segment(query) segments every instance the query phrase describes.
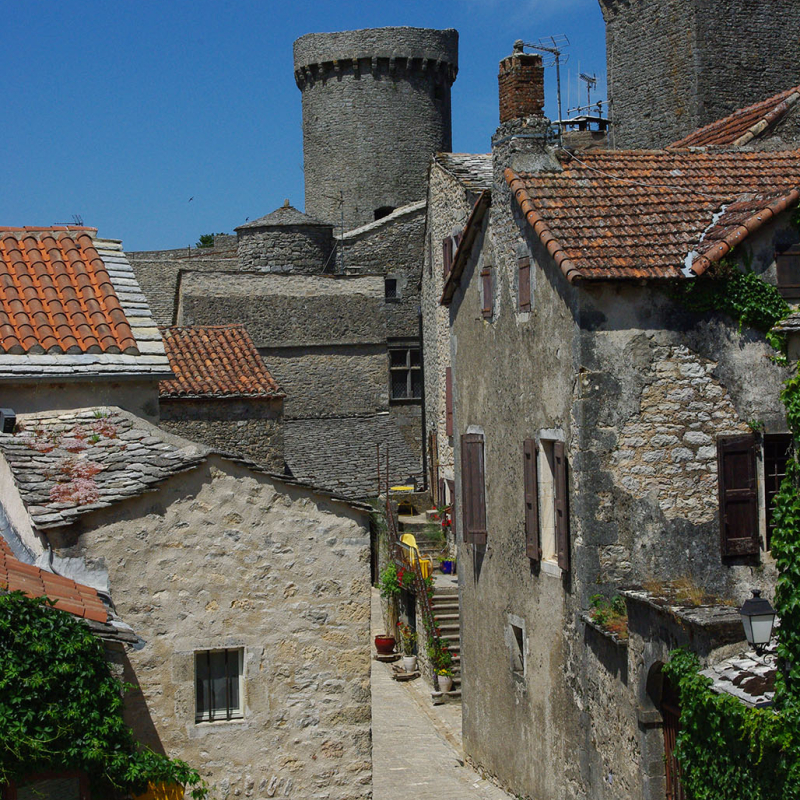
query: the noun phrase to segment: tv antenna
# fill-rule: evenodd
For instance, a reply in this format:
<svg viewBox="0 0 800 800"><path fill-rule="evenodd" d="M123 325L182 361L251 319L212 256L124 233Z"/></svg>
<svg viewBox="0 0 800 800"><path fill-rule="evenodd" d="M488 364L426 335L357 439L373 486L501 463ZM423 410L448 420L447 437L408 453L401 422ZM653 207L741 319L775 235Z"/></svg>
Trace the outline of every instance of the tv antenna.
<svg viewBox="0 0 800 800"><path fill-rule="evenodd" d="M79 214L74 214L72 215L73 219L73 222L75 226L83 227L84 223L82 216Z"/></svg>
<svg viewBox="0 0 800 800"><path fill-rule="evenodd" d="M568 38L564 33L540 38L536 43L519 42L515 43L515 50L518 44L548 55L548 59L542 63L546 67L555 65L556 69L559 136L559 144L563 135L564 127L562 115L560 65L569 61L569 55L564 54L563 49L570 44Z"/></svg>
<svg viewBox="0 0 800 800"><path fill-rule="evenodd" d="M590 75L586 73L580 73L579 78L586 83L587 89L587 107L591 108L591 91L597 87L597 79L596 74Z"/></svg>
<svg viewBox="0 0 800 800"><path fill-rule="evenodd" d="M339 206L341 219L340 224L341 235L339 251L340 251L340 274L344 274L345 268L345 252L344 235L345 231L344 212L344 197L343 190L340 189L336 195L330 195L321 193L321 196L337 202Z"/></svg>

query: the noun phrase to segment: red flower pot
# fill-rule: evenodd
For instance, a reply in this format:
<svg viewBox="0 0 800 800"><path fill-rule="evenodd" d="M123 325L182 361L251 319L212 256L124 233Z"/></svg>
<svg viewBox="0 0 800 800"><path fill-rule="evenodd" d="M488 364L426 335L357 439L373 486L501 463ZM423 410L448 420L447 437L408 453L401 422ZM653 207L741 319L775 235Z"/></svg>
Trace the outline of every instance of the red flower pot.
<svg viewBox="0 0 800 800"><path fill-rule="evenodd" d="M395 638L387 635L377 635L374 640L375 646L379 655L390 655L393 653L396 642Z"/></svg>

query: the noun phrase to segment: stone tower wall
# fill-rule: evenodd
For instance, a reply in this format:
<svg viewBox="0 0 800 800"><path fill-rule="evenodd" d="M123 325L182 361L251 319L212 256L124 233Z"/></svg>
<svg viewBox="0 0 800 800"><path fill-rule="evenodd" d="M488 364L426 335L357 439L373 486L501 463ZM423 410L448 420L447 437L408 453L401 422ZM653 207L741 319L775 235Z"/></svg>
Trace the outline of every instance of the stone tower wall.
<svg viewBox="0 0 800 800"><path fill-rule="evenodd" d="M797 32L800 27L800 3L792 0L599 0L605 18L608 72L616 148L649 148L666 146L702 126L742 108L800 83Z"/></svg>
<svg viewBox="0 0 800 800"><path fill-rule="evenodd" d="M325 271L333 272L335 264L331 256L333 247L332 228L325 226L278 226L255 229L244 229L239 232L238 245L239 269L247 271L257 270L267 272L290 272L298 274L319 274Z"/></svg>
<svg viewBox="0 0 800 800"><path fill-rule="evenodd" d="M306 213L335 225L341 225L340 191L344 202L344 224L346 231L373 221L377 209L396 208L425 198L428 162L433 152L451 149L451 108L450 89L457 72L458 31L409 28L381 28L346 32L304 35L294 43L295 78L302 95Z"/></svg>

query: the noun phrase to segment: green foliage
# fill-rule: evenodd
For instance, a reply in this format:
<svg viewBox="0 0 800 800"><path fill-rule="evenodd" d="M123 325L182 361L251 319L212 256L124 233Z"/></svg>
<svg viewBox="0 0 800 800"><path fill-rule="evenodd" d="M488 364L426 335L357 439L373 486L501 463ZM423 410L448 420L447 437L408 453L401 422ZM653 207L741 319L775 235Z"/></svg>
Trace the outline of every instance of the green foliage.
<svg viewBox="0 0 800 800"><path fill-rule="evenodd" d="M749 269L742 273L730 258L718 264L714 276L703 276L693 280L682 282L670 295L689 310L700 313L717 310L726 314L738 322L740 328L751 327L767 334L773 326L790 312L790 307L775 286L767 283Z"/></svg>
<svg viewBox="0 0 800 800"><path fill-rule="evenodd" d="M681 767L681 780L688 800L769 800L775 798L790 800L800 797L800 738L796 713L747 707L731 695L717 694L710 690L711 680L698 674L699 662L696 655L677 649L664 669L664 674L679 691L681 706L681 728L677 743L677 754Z"/></svg>
<svg viewBox="0 0 800 800"><path fill-rule="evenodd" d="M215 236L226 235L222 233L215 234L207 234L201 235L196 245L197 248L210 248L214 247L214 240Z"/></svg>
<svg viewBox="0 0 800 800"><path fill-rule="evenodd" d="M625 599L621 595L616 595L610 599L601 594L595 594L590 599L590 615L593 621L608 631L623 639L627 639L628 633L627 625L628 621Z"/></svg>
<svg viewBox="0 0 800 800"><path fill-rule="evenodd" d="M201 800L207 793L207 788L197 772L184 763L139 747L122 717L123 685L111 675L102 645L90 632L87 626L70 614L56 610L47 599L28 599L20 591L0 596L0 783L39 771L79 769L85 771L101 796L115 791L142 792L149 783L171 783L192 786L192 797Z"/></svg>
<svg viewBox="0 0 800 800"><path fill-rule="evenodd" d="M391 561L380 574L378 584L380 596L385 599L390 599L399 597L401 590L401 586L398 577L398 573L396 565Z"/></svg>

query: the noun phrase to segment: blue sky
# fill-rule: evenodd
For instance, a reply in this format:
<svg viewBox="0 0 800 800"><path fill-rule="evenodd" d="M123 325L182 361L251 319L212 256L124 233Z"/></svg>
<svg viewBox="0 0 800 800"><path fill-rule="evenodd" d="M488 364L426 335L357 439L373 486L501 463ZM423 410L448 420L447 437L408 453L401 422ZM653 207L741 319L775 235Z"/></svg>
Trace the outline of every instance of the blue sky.
<svg viewBox="0 0 800 800"><path fill-rule="evenodd" d="M598 98L606 96L604 28L597 0L422 0L367 2L308 0L298 4L262 0L8 0L0 65L6 88L0 148L4 170L0 200L0 225L48 225L71 221L76 213L103 236L122 239L127 251L192 246L203 232L231 232L236 225L270 212L286 199L303 209L302 141L300 123L300 93L293 80L292 42L304 33L395 25L459 29L459 76L453 88L453 148L461 152L488 152L490 137L497 125L497 64L519 37L529 42L555 33L569 36L569 61L562 71L563 107L585 101L585 90L576 77L580 71L599 75ZM547 74L546 111L556 118L554 69Z"/></svg>

